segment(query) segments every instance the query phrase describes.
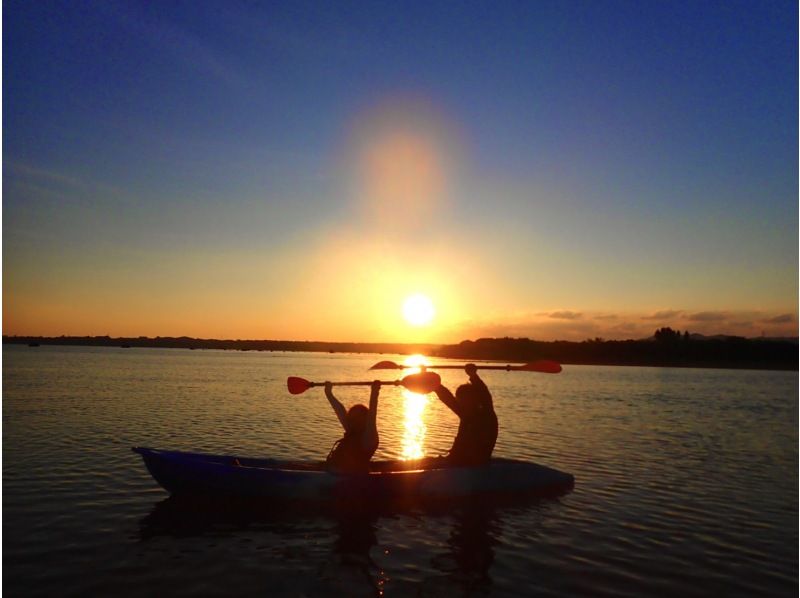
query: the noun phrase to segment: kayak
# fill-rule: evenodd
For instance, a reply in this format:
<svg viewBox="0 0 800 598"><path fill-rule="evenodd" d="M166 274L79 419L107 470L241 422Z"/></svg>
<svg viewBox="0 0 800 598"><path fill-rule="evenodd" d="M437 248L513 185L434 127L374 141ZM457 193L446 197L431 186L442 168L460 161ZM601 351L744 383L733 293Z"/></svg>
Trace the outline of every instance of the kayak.
<svg viewBox="0 0 800 598"><path fill-rule="evenodd" d="M410 461L376 461L371 463L369 473L346 474L329 472L321 462L298 462L170 451L133 446L132 451L140 455L153 478L172 495L196 495L322 502L360 500L381 501L460 498L483 495L519 495L552 496L567 493L574 487L574 477L570 474L530 462L503 458L493 458L488 465L476 467L453 467L436 460Z"/></svg>

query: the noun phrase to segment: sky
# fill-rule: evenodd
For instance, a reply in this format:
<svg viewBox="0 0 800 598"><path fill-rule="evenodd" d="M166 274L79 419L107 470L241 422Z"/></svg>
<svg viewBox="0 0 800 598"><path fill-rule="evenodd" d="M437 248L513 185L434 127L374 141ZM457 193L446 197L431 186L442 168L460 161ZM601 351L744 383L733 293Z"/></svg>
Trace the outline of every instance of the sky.
<svg viewBox="0 0 800 598"><path fill-rule="evenodd" d="M413 342L447 342L501 336L570 340L646 338L662 326L704 334L798 336L798 6L793 1L279 2L67 2L6 0L3 4L3 334L24 335L194 336L203 338ZM402 316L405 298L418 293L430 299L436 314L427 325L412 325Z"/></svg>

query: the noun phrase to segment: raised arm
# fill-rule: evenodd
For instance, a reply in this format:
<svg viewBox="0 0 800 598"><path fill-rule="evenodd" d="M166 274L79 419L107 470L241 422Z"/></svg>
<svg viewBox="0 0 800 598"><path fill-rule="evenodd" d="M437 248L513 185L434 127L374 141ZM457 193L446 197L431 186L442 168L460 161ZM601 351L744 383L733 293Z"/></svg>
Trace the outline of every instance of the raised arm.
<svg viewBox="0 0 800 598"><path fill-rule="evenodd" d="M491 394L486 385L478 375L476 366L470 363L465 366L465 371L469 378L471 384L475 389L479 398L480 403L487 408L493 409L493 402Z"/></svg>
<svg viewBox="0 0 800 598"><path fill-rule="evenodd" d="M332 392L332 386L330 382L325 382L324 389L325 395L332 407L345 431L347 430L346 421L346 410L342 403L336 399Z"/></svg>
<svg viewBox="0 0 800 598"><path fill-rule="evenodd" d="M378 404L378 398L381 385L380 381L376 380L372 384L369 405L369 411L367 423L368 428L376 428L376 423Z"/></svg>
<svg viewBox="0 0 800 598"><path fill-rule="evenodd" d="M440 400L447 406L455 413L460 416L460 412L458 404L455 398L449 389L440 384L438 388L435 389L435 392Z"/></svg>

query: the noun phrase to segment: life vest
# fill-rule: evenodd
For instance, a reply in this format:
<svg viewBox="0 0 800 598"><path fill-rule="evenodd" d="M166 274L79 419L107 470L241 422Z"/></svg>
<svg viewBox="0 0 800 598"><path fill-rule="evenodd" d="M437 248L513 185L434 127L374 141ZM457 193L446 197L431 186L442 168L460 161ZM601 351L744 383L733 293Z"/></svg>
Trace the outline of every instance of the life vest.
<svg viewBox="0 0 800 598"><path fill-rule="evenodd" d="M448 455L448 460L451 464L469 466L483 465L489 462L498 434L498 420L493 410L481 408L469 413L465 414L460 417L458 432Z"/></svg>
<svg viewBox="0 0 800 598"><path fill-rule="evenodd" d="M365 473L369 471L369 463L375 451L375 448L369 449L365 448L360 434L345 433L344 437L337 441L333 446L326 460L326 463L329 470L343 473Z"/></svg>

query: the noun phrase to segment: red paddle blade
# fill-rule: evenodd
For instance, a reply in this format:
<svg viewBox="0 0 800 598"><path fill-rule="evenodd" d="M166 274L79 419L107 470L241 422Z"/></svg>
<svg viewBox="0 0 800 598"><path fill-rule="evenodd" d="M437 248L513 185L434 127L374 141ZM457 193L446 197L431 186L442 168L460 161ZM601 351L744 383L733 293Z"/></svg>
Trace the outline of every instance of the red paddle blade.
<svg viewBox="0 0 800 598"><path fill-rule="evenodd" d="M390 369L402 369L402 366L400 366L394 362L390 361L381 361L369 368L369 370Z"/></svg>
<svg viewBox="0 0 800 598"><path fill-rule="evenodd" d="M516 367L515 369L523 371L530 371L556 374L562 372L562 366L557 362L550 360L541 360Z"/></svg>
<svg viewBox="0 0 800 598"><path fill-rule="evenodd" d="M288 377L287 381L287 385L288 389L291 394L300 394L308 390L311 386L311 382L302 378L298 377Z"/></svg>
<svg viewBox="0 0 800 598"><path fill-rule="evenodd" d="M405 376L400 382L405 388L412 392L420 394L426 394L432 392L441 385L441 377L435 372L426 371L420 373L412 374Z"/></svg>

